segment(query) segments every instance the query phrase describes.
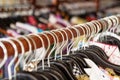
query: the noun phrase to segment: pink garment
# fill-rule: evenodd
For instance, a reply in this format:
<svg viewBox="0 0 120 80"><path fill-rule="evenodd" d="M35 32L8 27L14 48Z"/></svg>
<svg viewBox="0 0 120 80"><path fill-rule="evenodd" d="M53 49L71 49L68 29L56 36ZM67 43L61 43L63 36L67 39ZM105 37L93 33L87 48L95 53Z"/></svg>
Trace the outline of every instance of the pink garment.
<svg viewBox="0 0 120 80"><path fill-rule="evenodd" d="M30 24L35 26L36 24L37 26L37 22L35 18L33 17L35 16L29 16L28 19L28 23L30 23Z"/></svg>

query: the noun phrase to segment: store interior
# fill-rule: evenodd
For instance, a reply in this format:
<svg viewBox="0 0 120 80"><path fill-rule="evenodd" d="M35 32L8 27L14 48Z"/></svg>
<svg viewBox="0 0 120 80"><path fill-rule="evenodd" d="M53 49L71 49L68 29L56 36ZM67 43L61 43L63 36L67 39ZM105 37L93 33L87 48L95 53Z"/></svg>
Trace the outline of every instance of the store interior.
<svg viewBox="0 0 120 80"><path fill-rule="evenodd" d="M120 80L120 22L120 0L0 0L0 80Z"/></svg>

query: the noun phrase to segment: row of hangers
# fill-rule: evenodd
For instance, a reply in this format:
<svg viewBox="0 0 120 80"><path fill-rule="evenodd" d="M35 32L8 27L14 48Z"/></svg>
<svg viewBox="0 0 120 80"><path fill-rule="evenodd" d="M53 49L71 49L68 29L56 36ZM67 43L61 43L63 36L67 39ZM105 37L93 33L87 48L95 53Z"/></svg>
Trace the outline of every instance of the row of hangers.
<svg viewBox="0 0 120 80"><path fill-rule="evenodd" d="M23 70L34 71L32 70L37 71L38 69L38 63L40 68L39 68L41 71L41 67L44 70L46 66L47 63L48 67L51 67L51 55L55 50L54 59L55 60L59 60L59 59L63 61L66 60L72 60L77 66L78 64L79 69L81 72L81 74L85 74L84 69L79 67L89 67L82 58L89 58L94 61L95 61L95 63L100 65L104 67L104 66L108 65L106 66L110 65L110 68L114 68L116 72L120 73L119 70L119 66L116 66L106 61L107 57L101 49L93 46L86 48L88 45L89 44L85 42L86 39L88 43L92 37L94 37L100 32L104 32L107 30L113 30L117 28L117 24L118 26L120 21L119 15L116 16L113 16L90 22L89 22L85 24L76 25L72 27L70 26L69 28L53 30L48 32L48 31L38 34L31 34L27 36L22 36L15 38L1 39L0 46L1 46L0 51L0 57L2 58L2 62L0 64L0 68L4 65L6 61L9 56L13 56L13 58L10 62L8 66L8 71L9 79L12 79L13 75L12 76L11 66L15 63L15 64L14 69L14 78L17 74L16 73L16 69L22 59L23 63ZM76 41L77 41L80 39L78 37L83 35L84 37L85 38L81 40L84 43L82 47L82 50L74 52L72 52L73 53L82 53L80 54L73 55L75 54L72 55L77 56L81 57L80 58L80 60L78 57L76 58L71 56L71 51L72 48ZM67 46L67 51L66 53L63 57L63 51L66 46ZM54 66L57 65L57 66L62 62L56 61L56 64L53 60L53 63L55 63ZM34 62L34 66L31 68L29 68L29 65L31 65L31 62ZM40 49L41 47L41 51L37 52L38 47ZM99 51L97 53L96 51L92 49L94 48L98 50ZM27 52L27 56L28 57L24 58L26 52ZM81 60L84 62L80 63L76 63ZM16 63L14 62L18 57L18 61ZM71 78L68 79L75 80L75 79L71 77ZM75 37L77 37L76 39L78 40L74 41ZM70 56L69 55L72 57L66 57L65 55ZM54 47L50 48L52 44L53 46ZM20 55L19 59L18 56L18 55L19 53ZM73 75L70 73L70 74L67 76ZM101 52L102 53L98 53L100 50ZM104 61L101 61L101 59L105 60ZM94 52L98 54L93 54ZM39 55L36 54L39 53ZM71 40L70 42L68 41ZM65 67L66 63L64 66ZM60 78L59 80L61 80ZM67 80L66 78L65 80ZM92 56L94 57L91 57ZM42 63L41 62L42 60ZM42 64L42 67L41 66Z"/></svg>

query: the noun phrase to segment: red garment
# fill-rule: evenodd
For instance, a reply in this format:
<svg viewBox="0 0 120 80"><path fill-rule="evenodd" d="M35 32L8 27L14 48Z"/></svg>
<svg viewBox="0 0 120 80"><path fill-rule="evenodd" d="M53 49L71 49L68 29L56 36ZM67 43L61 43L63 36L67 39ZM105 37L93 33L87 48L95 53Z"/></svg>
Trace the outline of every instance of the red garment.
<svg viewBox="0 0 120 80"><path fill-rule="evenodd" d="M37 24L37 20L33 17L35 16L29 16L28 19L28 23L30 23L32 25L36 26Z"/></svg>

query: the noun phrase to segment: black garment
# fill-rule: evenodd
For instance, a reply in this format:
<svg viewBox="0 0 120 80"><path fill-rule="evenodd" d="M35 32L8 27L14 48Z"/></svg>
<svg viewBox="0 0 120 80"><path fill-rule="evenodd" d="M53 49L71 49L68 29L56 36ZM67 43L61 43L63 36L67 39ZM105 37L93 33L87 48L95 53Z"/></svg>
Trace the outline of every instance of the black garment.
<svg viewBox="0 0 120 80"><path fill-rule="evenodd" d="M120 51L120 40L119 40L116 38L115 37L106 35L107 36L102 36L98 39L98 43L99 42L107 44L119 46L118 47Z"/></svg>

